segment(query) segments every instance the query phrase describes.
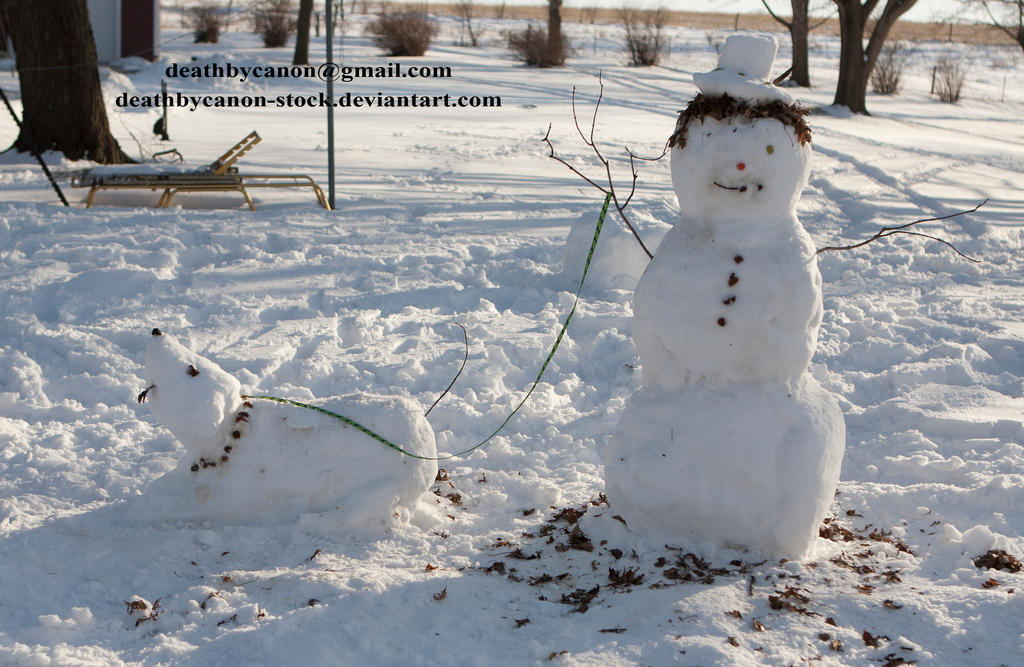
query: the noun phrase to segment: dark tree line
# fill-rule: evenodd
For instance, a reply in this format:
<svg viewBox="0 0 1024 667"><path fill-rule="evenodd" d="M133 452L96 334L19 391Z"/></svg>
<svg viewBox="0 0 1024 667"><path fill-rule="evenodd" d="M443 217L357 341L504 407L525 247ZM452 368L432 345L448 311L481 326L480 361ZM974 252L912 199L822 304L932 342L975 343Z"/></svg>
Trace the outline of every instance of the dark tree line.
<svg viewBox="0 0 1024 667"><path fill-rule="evenodd" d="M56 150L73 159L88 159L105 164L130 161L111 134L102 97L96 61L96 49L88 17L87 0L0 0L0 19L9 31L16 56L23 109L22 130L12 147L20 151L31 150L33 142L41 151ZM856 113L868 113L865 100L868 81L890 31L897 20L916 4L914 0L880 0L832 0L838 11L841 38L839 76L833 104L846 106ZM810 86L808 64L809 0L790 0L791 17L787 20L774 13L766 0L761 0L770 13L790 31L793 48L793 81L802 86ZM298 27L293 63L308 63L310 21L315 0L300 0L298 7ZM562 0L548 0L548 50L561 52ZM1024 47L1024 20L1002 28ZM1020 10L1022 0L970 0L974 2L1005 4ZM1024 9L1015 13L1024 16Z"/></svg>

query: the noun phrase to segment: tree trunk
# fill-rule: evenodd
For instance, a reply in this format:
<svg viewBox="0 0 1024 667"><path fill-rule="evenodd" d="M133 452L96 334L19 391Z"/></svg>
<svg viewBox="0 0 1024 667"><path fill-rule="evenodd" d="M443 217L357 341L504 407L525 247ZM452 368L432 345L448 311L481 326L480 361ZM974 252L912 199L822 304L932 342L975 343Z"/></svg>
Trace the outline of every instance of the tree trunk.
<svg viewBox="0 0 1024 667"><path fill-rule="evenodd" d="M991 0L992 4L996 5L996 11L993 10L989 0L976 0L985 10L990 20L990 24L1003 32L1017 43L1024 50L1024 0ZM999 6L1004 6L1004 11L999 11Z"/></svg>
<svg viewBox="0 0 1024 667"><path fill-rule="evenodd" d="M313 10L313 0L300 0L294 55L293 58L293 65L308 65L309 37L310 27Z"/></svg>
<svg viewBox="0 0 1024 667"><path fill-rule="evenodd" d="M131 162L110 132L98 72L96 49L85 0L0 0L0 6L11 37L17 62L23 108L22 129L13 147L20 152L29 151L33 143L41 151L59 151L72 160L87 159L104 164Z"/></svg>
<svg viewBox="0 0 1024 667"><path fill-rule="evenodd" d="M809 29L808 6L808 0L791 0L792 14L792 20L788 27L791 36L792 54L792 72L790 77L795 84L802 87L810 88L808 56L808 35Z"/></svg>
<svg viewBox="0 0 1024 667"><path fill-rule="evenodd" d="M810 88L808 60L808 41L809 25L808 8L809 0L791 0L791 6L792 16L789 22L774 12L766 0L761 0L762 4L775 21L786 27L791 37L792 53L792 61L790 78L798 85L804 87Z"/></svg>
<svg viewBox="0 0 1024 667"><path fill-rule="evenodd" d="M867 18L866 13L858 0L835 0L838 6L841 44L838 82L833 104L846 106L855 113L867 113L865 97L867 77L864 73L863 35Z"/></svg>
<svg viewBox="0 0 1024 667"><path fill-rule="evenodd" d="M3 6L0 2L0 54L6 54L8 49L8 36L5 27L5 23L3 15Z"/></svg>
<svg viewBox="0 0 1024 667"><path fill-rule="evenodd" d="M839 76L833 105L847 106L854 113L869 114L866 105L866 91L870 75L890 30L898 18L913 6L917 0L888 0L881 14L875 22L866 49L864 45L864 34L871 13L880 0L866 0L863 5L857 0L833 0L838 7L841 43Z"/></svg>
<svg viewBox="0 0 1024 667"><path fill-rule="evenodd" d="M561 28L561 12L562 0L548 0L549 17L548 15L547 46L548 58L551 65L560 65L564 64L564 54L565 52Z"/></svg>

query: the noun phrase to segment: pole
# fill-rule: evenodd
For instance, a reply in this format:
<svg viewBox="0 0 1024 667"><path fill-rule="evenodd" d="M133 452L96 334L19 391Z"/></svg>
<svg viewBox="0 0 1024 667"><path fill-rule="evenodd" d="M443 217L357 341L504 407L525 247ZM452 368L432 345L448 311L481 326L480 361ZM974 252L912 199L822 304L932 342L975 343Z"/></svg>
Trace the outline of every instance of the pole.
<svg viewBox="0 0 1024 667"><path fill-rule="evenodd" d="M335 210L335 181L334 146L334 110L333 103L334 99L333 80L333 32L334 28L332 10L333 0L326 0L325 21L326 47L326 58L328 74L326 83L328 100L327 115L328 161L328 172L329 194L328 200L331 210Z"/></svg>
<svg viewBox="0 0 1024 667"><path fill-rule="evenodd" d="M19 130L24 133L33 155L38 162L54 190L65 207L70 206L44 160L34 140L28 130L23 127L21 122L17 116L1 86L0 89L0 97L16 124Z"/></svg>
<svg viewBox="0 0 1024 667"><path fill-rule="evenodd" d="M168 127L167 110L166 100L168 99L166 79L161 78L161 101L162 113L161 117L154 126L154 134L158 135L161 141L169 141Z"/></svg>

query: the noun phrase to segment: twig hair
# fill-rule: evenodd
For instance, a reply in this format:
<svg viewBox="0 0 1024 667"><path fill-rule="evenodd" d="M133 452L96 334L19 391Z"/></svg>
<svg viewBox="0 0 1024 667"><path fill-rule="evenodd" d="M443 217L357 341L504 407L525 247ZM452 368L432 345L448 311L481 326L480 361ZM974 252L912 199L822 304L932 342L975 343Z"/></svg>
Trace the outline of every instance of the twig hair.
<svg viewBox="0 0 1024 667"><path fill-rule="evenodd" d="M734 98L726 94L707 97L699 92L685 109L680 112L675 130L668 140L668 147L677 146L681 148L685 147L686 130L690 122L695 119L702 123L707 116L719 121L728 118L739 117L751 120L770 118L776 119L792 128L800 145L810 144L811 138L811 130L804 118L809 111L795 104L786 104L778 100L767 103L752 105L743 100Z"/></svg>

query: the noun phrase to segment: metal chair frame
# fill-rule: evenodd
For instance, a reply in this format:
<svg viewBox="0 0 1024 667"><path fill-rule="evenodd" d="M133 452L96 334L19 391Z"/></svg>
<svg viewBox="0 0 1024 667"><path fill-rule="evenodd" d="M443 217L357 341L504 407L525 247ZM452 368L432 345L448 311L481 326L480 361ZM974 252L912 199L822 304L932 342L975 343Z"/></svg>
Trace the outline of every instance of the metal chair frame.
<svg viewBox="0 0 1024 667"><path fill-rule="evenodd" d="M163 190L155 207L167 208L176 194L180 192L240 192L251 210L255 211L254 201L247 190L251 188L283 188L306 187L312 188L319 204L330 211L330 206L322 190L310 176L295 174L240 174L235 166L239 159L262 140L254 130L232 147L207 167L191 172L176 174L133 174L129 173L94 176L87 172L72 177L72 187L90 187L86 200L86 209L92 206L96 193L102 190L131 189Z"/></svg>

